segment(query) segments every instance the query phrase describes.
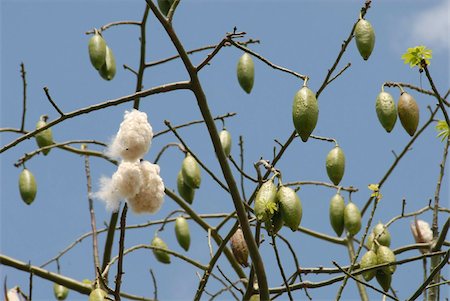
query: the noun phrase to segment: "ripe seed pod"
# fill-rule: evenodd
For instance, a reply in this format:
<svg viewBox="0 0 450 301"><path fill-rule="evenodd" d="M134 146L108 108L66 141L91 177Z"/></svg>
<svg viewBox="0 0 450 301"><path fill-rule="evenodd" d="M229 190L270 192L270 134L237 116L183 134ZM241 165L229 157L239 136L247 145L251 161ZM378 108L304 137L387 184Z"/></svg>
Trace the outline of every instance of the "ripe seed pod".
<svg viewBox="0 0 450 301"><path fill-rule="evenodd" d="M184 181L185 184L193 189L197 189L200 187L201 181L201 174L199 165L192 155L188 152L182 163L182 167L181 170Z"/></svg>
<svg viewBox="0 0 450 301"><path fill-rule="evenodd" d="M69 293L69 291L65 286L55 283L54 283L53 287L54 295L57 300L65 300L67 297Z"/></svg>
<svg viewBox="0 0 450 301"><path fill-rule="evenodd" d="M103 79L108 80L108 81L113 79L116 73L116 64L114 55L111 49L107 45L106 48L105 62L101 67L99 70L99 73Z"/></svg>
<svg viewBox="0 0 450 301"><path fill-rule="evenodd" d="M287 225L292 231L296 231L300 224L302 217L302 205L300 200L298 196L294 190L288 187L281 186L279 189L276 196L279 204L279 210L281 214L282 219L285 225Z"/></svg>
<svg viewBox="0 0 450 301"><path fill-rule="evenodd" d="M306 142L313 131L317 123L319 110L318 107L318 103L314 92L311 91L308 87L304 86L295 94L293 104L293 108L292 113L294 126L298 134L304 143Z"/></svg>
<svg viewBox="0 0 450 301"><path fill-rule="evenodd" d="M178 192L180 195L187 203L192 204L194 199L195 194L195 190L187 185L186 184L184 181L183 175L181 170L180 170L177 177L177 188Z"/></svg>
<svg viewBox="0 0 450 301"><path fill-rule="evenodd" d="M418 126L419 120L419 109L417 104L414 98L410 94L403 92L400 97L398 103L398 114L402 125L409 135L413 136Z"/></svg>
<svg viewBox="0 0 450 301"><path fill-rule="evenodd" d="M106 43L102 36L99 34L97 30L95 30L95 34L90 38L88 46L90 60L95 69L99 70L105 63L106 53Z"/></svg>
<svg viewBox="0 0 450 301"><path fill-rule="evenodd" d="M397 109L393 97L389 93L383 91L383 92L379 93L376 99L376 103L375 105L377 114L379 121L385 130L390 133L394 127L397 119Z"/></svg>
<svg viewBox="0 0 450 301"><path fill-rule="evenodd" d="M46 129L36 134L35 137L37 144L39 148L45 147L53 144L53 139L51 127ZM46 125L47 125L46 121L48 117L47 115L41 115L39 120L36 125L36 129L38 129ZM45 149L41 152L45 155L47 155L50 151L50 149Z"/></svg>
<svg viewBox="0 0 450 301"><path fill-rule="evenodd" d="M158 0L158 6L161 12L162 12L166 17L174 0Z"/></svg>
<svg viewBox="0 0 450 301"><path fill-rule="evenodd" d="M364 60L368 59L372 52L375 44L375 34L372 25L366 20L360 19L356 25L354 33L355 39L356 44L359 51Z"/></svg>
<svg viewBox="0 0 450 301"><path fill-rule="evenodd" d="M231 248L235 258L242 266L247 267L248 265L248 248L245 240L242 231L239 227L230 239L231 247Z"/></svg>
<svg viewBox="0 0 450 301"><path fill-rule="evenodd" d="M377 256L375 252L371 250L370 250L365 253L361 259L360 266L361 269L367 268L372 266L377 265L378 261L377 260ZM375 278L376 270L372 270L362 273L363 277L366 281L370 281L374 276Z"/></svg>
<svg viewBox="0 0 450 301"><path fill-rule="evenodd" d="M344 225L350 235L356 235L359 231L361 228L361 214L359 209L354 203L350 202L346 206L344 210Z"/></svg>
<svg viewBox="0 0 450 301"><path fill-rule="evenodd" d="M182 217L177 217L176 221L175 222L175 232L177 240L181 247L186 251L188 251L190 244L190 234L189 227L188 223L186 219Z"/></svg>
<svg viewBox="0 0 450 301"><path fill-rule="evenodd" d="M381 245L389 247L391 243L391 237L390 233L387 228L385 229L383 224L382 223L378 223L373 229L374 238L377 238L378 243Z"/></svg>
<svg viewBox="0 0 450 301"><path fill-rule="evenodd" d="M326 168L328 176L332 182L337 186L340 182L344 174L345 168L345 156L342 150L339 146L335 146L328 154L326 158Z"/></svg>
<svg viewBox="0 0 450 301"><path fill-rule="evenodd" d="M106 300L105 297L107 296L107 292L99 288L95 288L97 289L92 290L89 296L89 301L102 301Z"/></svg>
<svg viewBox="0 0 450 301"><path fill-rule="evenodd" d="M341 236L344 229L344 215L345 203L343 197L339 194L335 194L331 199L330 201L329 212L330 223L333 229L338 236Z"/></svg>
<svg viewBox="0 0 450 301"><path fill-rule="evenodd" d="M171 260L170 259L170 255L167 253L161 250L156 250L154 249L152 250L154 255L159 262L166 264L170 264ZM168 249L168 247L166 243L160 238L157 236L155 236L152 241L151 243L151 247L152 246L164 249Z"/></svg>
<svg viewBox="0 0 450 301"><path fill-rule="evenodd" d="M377 250L376 255L377 253L377 260L378 264L390 263L395 261L396 259L394 254L390 248L388 247L380 245ZM382 269L385 274L392 274L396 271L396 266L394 265L390 265L392 266L387 266Z"/></svg>
<svg viewBox="0 0 450 301"><path fill-rule="evenodd" d="M226 130L224 128L219 134L220 141L224 152L226 157L228 157L230 154L232 142L231 138L231 134Z"/></svg>
<svg viewBox="0 0 450 301"><path fill-rule="evenodd" d="M372 231L367 238L367 242L366 245L368 249L372 249L374 247L374 250L378 249L376 244L374 245L374 234Z"/></svg>
<svg viewBox="0 0 450 301"><path fill-rule="evenodd" d="M244 53L240 58L238 62L237 69L237 75L238 81L240 85L245 92L249 94L251 91L253 87L254 83L254 63L252 58L248 53Z"/></svg>
<svg viewBox="0 0 450 301"><path fill-rule="evenodd" d="M264 222L270 219L274 213L274 212L278 210L278 206L276 200L277 189L273 182L273 180L269 180L261 185L260 189L259 189L255 198L255 204L254 211L257 218L260 222Z"/></svg>
<svg viewBox="0 0 450 301"><path fill-rule="evenodd" d="M22 199L25 203L29 205L34 201L37 191L37 186L36 181L34 176L28 169L24 168L22 172L20 173L19 178L19 191Z"/></svg>
<svg viewBox="0 0 450 301"><path fill-rule="evenodd" d="M376 273L376 279L377 281L385 292L388 292L391 284L392 278L391 274L386 274L382 271L381 270L377 270Z"/></svg>

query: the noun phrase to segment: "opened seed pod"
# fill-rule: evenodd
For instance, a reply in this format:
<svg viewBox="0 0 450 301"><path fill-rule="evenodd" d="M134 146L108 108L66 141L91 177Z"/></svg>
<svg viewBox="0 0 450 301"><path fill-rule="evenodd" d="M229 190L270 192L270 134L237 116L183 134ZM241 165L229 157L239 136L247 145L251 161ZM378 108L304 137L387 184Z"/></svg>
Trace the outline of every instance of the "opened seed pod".
<svg viewBox="0 0 450 301"><path fill-rule="evenodd" d="M36 181L34 176L28 169L24 168L20 174L19 177L19 191L22 199L25 203L29 205L34 201L37 191L37 186Z"/></svg>
<svg viewBox="0 0 450 301"><path fill-rule="evenodd" d="M113 79L116 73L116 64L114 55L111 49L107 45L106 47L106 51L105 62L101 67L99 70L99 73L103 79L108 80L108 81Z"/></svg>
<svg viewBox="0 0 450 301"><path fill-rule="evenodd" d="M364 60L367 60L370 56L374 48L375 42L375 34L372 25L366 20L360 19L356 25L354 33L355 39L356 44L359 51Z"/></svg>
<svg viewBox="0 0 450 301"><path fill-rule="evenodd" d="M345 168L345 156L342 150L339 146L335 146L328 154L326 158L326 168L328 176L332 182L336 185L340 185L339 184L344 174Z"/></svg>
<svg viewBox="0 0 450 301"><path fill-rule="evenodd" d="M99 34L97 30L96 30L94 35L90 38L88 46L90 60L95 69L99 70L105 63L106 53L106 43L102 36Z"/></svg>
<svg viewBox="0 0 450 301"><path fill-rule="evenodd" d="M231 247L231 248L235 258L242 266L247 267L248 265L248 248L241 229L239 227L230 239Z"/></svg>
<svg viewBox="0 0 450 301"><path fill-rule="evenodd" d="M155 257L159 262L166 264L170 264L171 260L170 259L170 255L167 253L161 250L158 250L154 249L152 250ZM168 249L168 247L166 243L160 238L156 236L152 239L151 246L152 246L164 249Z"/></svg>
<svg viewBox="0 0 450 301"><path fill-rule="evenodd" d="M53 140L52 132L51 128L48 128L36 134L35 137L38 147L40 148L52 145L54 143ZM38 129L46 125L47 125L46 121L48 117L46 116L48 115L41 115L39 120L36 125L36 129ZM50 149L45 149L41 152L45 155L47 155L50 151Z"/></svg>
<svg viewBox="0 0 450 301"><path fill-rule="evenodd" d="M377 265L378 261L377 260L377 256L375 252L371 250L370 250L365 253L361 259L360 266L361 269L368 268ZM367 281L369 281L375 277L376 271L377 270L372 270L363 273L363 278Z"/></svg>
<svg viewBox="0 0 450 301"><path fill-rule="evenodd" d="M89 301L106 301L105 297L108 295L107 292L99 288L95 288L97 289L92 290L89 296Z"/></svg>
<svg viewBox="0 0 450 301"><path fill-rule="evenodd" d="M237 69L237 75L238 81L240 85L245 92L249 94L251 91L253 87L254 83L254 63L252 58L248 53L244 53L240 58L238 62Z"/></svg>
<svg viewBox="0 0 450 301"><path fill-rule="evenodd" d="M381 270L377 270L376 273L376 279L377 281L385 292L388 292L391 284L392 278L391 274L386 274Z"/></svg>
<svg viewBox="0 0 450 301"><path fill-rule="evenodd" d="M269 235L276 235L283 226L284 224L281 214L281 213L279 210L275 212L271 218L266 221L265 226L266 224L266 229Z"/></svg>
<svg viewBox="0 0 450 301"><path fill-rule="evenodd" d="M331 199L330 201L329 212L330 223L333 229L338 236L341 236L343 232L344 228L344 215L345 203L343 197L339 194L335 194Z"/></svg>
<svg viewBox="0 0 450 301"><path fill-rule="evenodd" d="M224 152L226 157L228 157L230 154L232 142L231 138L231 134L226 130L224 128L219 134L220 141Z"/></svg>
<svg viewBox="0 0 450 301"><path fill-rule="evenodd" d="M319 110L318 107L318 103L314 92L311 91L308 87L304 86L295 94L293 104L293 108L292 113L294 126L296 130L302 141L306 142L313 131L317 123Z"/></svg>
<svg viewBox="0 0 450 301"><path fill-rule="evenodd" d="M344 210L344 225L350 235L356 235L359 231L361 228L361 215L360 211L356 205L351 202L346 205L346 206Z"/></svg>
<svg viewBox="0 0 450 301"><path fill-rule="evenodd" d="M188 223L186 219L182 217L177 217L176 221L175 222L175 232L177 240L181 247L186 251L188 251L190 244L190 234L189 227Z"/></svg>
<svg viewBox="0 0 450 301"><path fill-rule="evenodd" d="M395 125L397 118L397 109L393 97L389 93L385 92L380 92L376 99L376 111L379 121L383 127L388 133L391 132Z"/></svg>
<svg viewBox="0 0 450 301"><path fill-rule="evenodd" d="M199 165L192 155L188 153L184 159L182 163L182 167L181 169L184 181L185 184L193 189L197 189L200 187L201 181L201 173Z"/></svg>
<svg viewBox="0 0 450 301"><path fill-rule="evenodd" d="M268 181L262 184L256 195L255 200L255 204L254 211L257 218L260 222L265 222L270 219L273 215L278 209L278 205L276 199L277 189L272 180L268 180Z"/></svg>
<svg viewBox="0 0 450 301"><path fill-rule="evenodd" d="M398 114L402 125L409 135L413 136L418 126L419 122L419 109L417 104L414 98L410 94L403 92L400 97L398 103Z"/></svg>
<svg viewBox="0 0 450 301"><path fill-rule="evenodd" d="M187 203L192 204L194 199L195 194L195 190L186 184L184 181L183 175L181 170L180 170L177 177L177 188L178 192L180 195Z"/></svg>
<svg viewBox="0 0 450 301"><path fill-rule="evenodd" d="M55 283L54 282L53 289L54 295L57 300L65 300L67 297L69 293L69 291L65 286Z"/></svg>
<svg viewBox="0 0 450 301"><path fill-rule="evenodd" d="M377 254L377 258L378 264L381 264L395 262L396 259L394 254L391 249L388 248L390 247L383 246L379 246L376 253ZM390 266L385 267L381 270L386 274L392 274L396 271L396 267L395 265Z"/></svg>
<svg viewBox="0 0 450 301"><path fill-rule="evenodd" d="M386 229L382 223L378 223L373 229L374 238L377 238L378 243L381 245L389 247L391 243L391 237L390 233L387 228Z"/></svg>
<svg viewBox="0 0 450 301"><path fill-rule="evenodd" d="M300 224L302 217L302 205L300 200L298 196L294 190L288 187L281 186L277 193L277 199L279 206L279 210L281 214L282 219L285 225L287 225L292 231L296 231Z"/></svg>

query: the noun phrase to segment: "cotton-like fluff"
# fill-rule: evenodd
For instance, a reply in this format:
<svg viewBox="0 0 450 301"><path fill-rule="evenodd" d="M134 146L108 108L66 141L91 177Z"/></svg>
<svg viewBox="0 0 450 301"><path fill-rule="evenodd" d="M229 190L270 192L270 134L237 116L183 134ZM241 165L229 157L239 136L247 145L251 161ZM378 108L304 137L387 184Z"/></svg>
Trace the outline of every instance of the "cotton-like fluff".
<svg viewBox="0 0 450 301"><path fill-rule="evenodd" d="M152 128L147 119L147 114L143 112L134 109L134 110L125 112L124 119L121 124L118 132L108 149L107 154L112 157L120 157L126 161L135 161L142 158L148 151L151 145L151 141L153 137L153 133Z"/></svg>
<svg viewBox="0 0 450 301"><path fill-rule="evenodd" d="M433 239L433 233L428 223L422 220L416 220L411 222L410 227L416 243L428 243L432 241ZM425 253L428 251L425 247L419 250L423 253Z"/></svg>
<svg viewBox="0 0 450 301"><path fill-rule="evenodd" d="M160 208L163 202L165 193L164 192L164 183L159 175L160 169L158 165L151 163L147 161L142 161L140 164L142 177L143 179L143 184L138 194L133 197L126 199L129 205L133 212L138 213L153 213L157 212Z"/></svg>

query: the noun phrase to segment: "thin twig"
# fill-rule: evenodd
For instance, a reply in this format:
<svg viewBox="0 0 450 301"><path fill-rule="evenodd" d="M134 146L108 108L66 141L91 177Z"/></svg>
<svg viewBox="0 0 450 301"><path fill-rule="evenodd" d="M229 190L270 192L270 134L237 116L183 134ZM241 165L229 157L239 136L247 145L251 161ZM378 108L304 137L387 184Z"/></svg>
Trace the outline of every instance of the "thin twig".
<svg viewBox="0 0 450 301"><path fill-rule="evenodd" d="M327 85L328 85L336 79L341 75L351 66L351 63L350 62L342 68L337 74L330 79L328 80Z"/></svg>
<svg viewBox="0 0 450 301"><path fill-rule="evenodd" d="M27 95L27 91L26 72L25 67L23 61L20 66L21 66L21 75L23 86L23 100L22 115L21 122L20 131L23 131L25 126L26 112L26 106L27 100L26 102Z"/></svg>
<svg viewBox="0 0 450 301"><path fill-rule="evenodd" d="M123 25L138 25L138 27L141 23L137 21L115 21L117 22L112 22L102 26L99 30L100 32L104 31L109 28L114 26ZM86 32L84 33L87 35L95 33L95 31L94 29Z"/></svg>
<svg viewBox="0 0 450 301"><path fill-rule="evenodd" d="M178 143L168 143L159 151L155 159L154 160L154 164L157 164L163 154L168 148L173 147L177 147L181 150L183 150L180 144Z"/></svg>
<svg viewBox="0 0 450 301"><path fill-rule="evenodd" d="M127 203L125 203L122 212L120 220L120 225L121 231L120 229L119 248L118 263L117 268L117 272L115 284L116 284L115 289L115 293L114 293L116 301L120 301L120 295L121 281L123 273L123 263L124 251L125 235L126 217L128 209Z"/></svg>
<svg viewBox="0 0 450 301"><path fill-rule="evenodd" d="M151 275L152 281L154 288L154 299L157 300L158 300L157 295L157 284L155 276L152 269L149 270Z"/></svg>
<svg viewBox="0 0 450 301"><path fill-rule="evenodd" d="M29 276L29 291L28 300L31 301L32 301L33 284L33 272L30 271ZM31 262L29 262L30 267L31 266Z"/></svg>
<svg viewBox="0 0 450 301"><path fill-rule="evenodd" d="M439 93L434 83L430 73L427 65L423 59L421 65L425 71L426 76L429 82L434 93L435 98L438 100L438 104L443 114L448 126L450 127L450 120L447 112L445 108L443 103L442 98Z"/></svg>
<svg viewBox="0 0 450 301"><path fill-rule="evenodd" d="M135 92L139 92L141 91L143 87L142 83L144 74L145 66L146 42L146 25L147 19L149 12L149 8L146 4L145 8L144 13L142 20L140 24L140 54L139 69L137 75L137 79ZM139 109L140 102L140 98L137 96L134 100L133 108L137 110Z"/></svg>
<svg viewBox="0 0 450 301"><path fill-rule="evenodd" d="M317 181L297 181L295 182L291 182L283 183L284 186L293 186L312 185L323 186L333 188L337 190L352 192L356 192L360 190L359 189L352 186L346 187L334 185L335 184L325 182Z"/></svg>
<svg viewBox="0 0 450 301"><path fill-rule="evenodd" d="M406 87L416 91L420 93L432 96L436 96L434 92L433 91L424 89L408 83L398 82L389 81L384 83L384 86L389 87L397 86ZM448 107L450 104L446 99L448 95L445 95L443 99L442 97L442 100Z"/></svg>
<svg viewBox="0 0 450 301"><path fill-rule="evenodd" d="M174 0L172 3L172 4L167 14L167 19L169 23L173 23L172 22L174 15L175 12L178 5L180 1L181 0Z"/></svg>
<svg viewBox="0 0 450 301"><path fill-rule="evenodd" d="M241 177L244 177L251 181L255 183L258 183L258 180L254 178L253 178L249 175L244 172L231 155L230 154L229 158L233 165L238 171L241 175ZM243 180L241 178L241 191L243 188L242 182ZM241 162L241 167L242 165L242 160Z"/></svg>
<svg viewBox="0 0 450 301"><path fill-rule="evenodd" d="M47 98L51 104L55 109L61 116L64 116L64 113L62 111L57 105L51 97L49 91L48 87L44 87L43 89L47 97Z"/></svg>
<svg viewBox="0 0 450 301"><path fill-rule="evenodd" d="M273 235L271 236L272 240L272 244L275 254L278 266L284 283L287 291L288 296L290 301L294 300L291 293L286 277L281 261L280 257L276 244L275 235Z"/></svg>

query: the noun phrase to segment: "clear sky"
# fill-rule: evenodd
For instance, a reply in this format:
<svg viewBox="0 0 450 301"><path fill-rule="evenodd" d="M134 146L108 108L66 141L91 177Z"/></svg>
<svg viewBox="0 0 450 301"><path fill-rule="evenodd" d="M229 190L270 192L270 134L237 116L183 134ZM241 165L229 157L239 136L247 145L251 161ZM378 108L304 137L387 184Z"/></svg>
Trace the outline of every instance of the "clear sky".
<svg viewBox="0 0 450 301"><path fill-rule="evenodd" d="M113 21L126 20L141 20L146 1L13 1L1 0L1 127L19 128L22 109L22 82L20 76L20 63L24 62L27 74L27 130L33 129L40 115L48 114L51 121L59 116L47 100L43 90L45 86L63 111L67 112L133 93L135 89L135 75L122 68L123 63L137 69L139 58L138 26L113 27L104 32L105 39L114 52L117 64L117 76L110 82L104 81L90 65L85 32ZM363 61L352 40L337 70L351 62L351 66L320 95L320 116L314 134L335 138L345 152L347 163L342 185L360 189L351 196L353 201L361 208L371 194L366 185L380 181L394 160L410 139L398 121L392 133L387 134L378 122L375 111L375 100L384 81L404 82L430 89L426 77L403 63L400 57L410 46L425 45L434 51L430 71L440 92L444 95L449 86L449 1L374 1L366 17L373 25L376 35L375 49L368 61ZM216 1L182 0L175 15L174 27L187 50L218 43L233 27L262 42L249 47L274 63L309 76L309 87L316 92L338 54L342 41L346 39L364 1L250 1ZM26 164L36 177L39 190L34 203L28 207L20 198L17 183L20 170L13 165L23 154L37 149L32 138L1 154L1 200L0 205L1 253L35 265L40 265L56 255L90 228L83 157L54 148L48 156L38 155ZM303 83L297 79L255 60L255 86L249 96L238 85L235 72L241 50L229 47L224 49L202 71L200 76L213 116L235 111L238 115L225 121L233 137L232 156L239 158L238 136L244 137L246 172L255 176L253 164L261 158L272 159L276 139L283 143L293 130L291 114L293 96ZM386 222L401 213L402 199L406 200L406 213L425 207L434 196L444 144L439 141L433 125L426 129L396 168L382 189L383 197L373 222ZM155 271L160 300L192 300L198 284L197 270L173 257L171 266L159 264L148 250L140 250L125 257L123 291L153 297L153 289L149 269ZM310 140L305 144L296 138L278 165L285 182L314 180L328 182L324 158L333 145L329 142ZM54 139L59 142L71 140L90 139L106 142L116 133L124 112L132 107L132 102L65 121L53 128ZM201 118L193 94L183 91L142 98L141 110L146 112L155 132L165 130L164 119L175 125ZM332 259L345 266L349 261L346 249L285 228L280 232L291 242L302 267L332 267ZM303 203L303 218L301 226L334 236L328 221L328 203L336 190L317 186L303 186L298 193ZM202 187L196 192L193 208L201 214L231 212L233 207L230 197L203 171ZM61 273L75 279L94 278L91 241L88 237L60 259ZM187 254L177 244L171 223L160 235L171 248L205 264L209 261L207 234L191 221L192 247ZM222 178L204 124L178 131L199 157ZM156 18L150 14L147 27L147 62L165 58L176 53ZM401 300L409 297L423 278L422 261L397 267L392 284ZM145 70L144 88L189 79L180 60ZM167 188L174 189L183 154L175 148L170 148L159 161L162 177ZM271 288L282 284L272 248L266 239L261 248ZM410 218L393 223L391 229L393 249L413 243L409 228ZM162 209L155 216L128 214L128 225L162 219L179 206L166 196ZM1 265L0 282L7 276L8 287L19 285L28 292L28 274ZM98 189L98 179L103 175L110 176L117 168L101 158L90 158L94 190ZM126 247L150 242L157 226L127 231ZM33 283L33 300L53 300L52 283L35 277ZM416 99L420 108L420 128L430 116L427 106L435 107L435 99L407 89ZM152 161L165 144L178 141L173 135L167 134L155 139L146 159ZM308 290L315 301L333 299L340 285L336 284L325 288ZM102 203L95 201L98 228L103 228L110 215ZM286 247L279 242L284 267L289 275L293 272L293 261ZM357 287L351 280L344 291L343 300L358 299ZM448 172L441 188L441 205L449 207ZM17 138L17 133L0 133L2 146ZM212 294L221 288L221 284L212 278L206 290ZM223 259L218 265L234 281L236 276ZM328 279L334 275L306 275L303 280L316 281ZM85 296L71 291L68 300L86 300ZM417 249L400 254L399 259L419 255ZM191 57L196 64L209 52L202 52ZM294 299L306 299L304 291L294 291ZM248 196L256 186L249 181L245 187ZM378 293L367 290L373 300L382 299ZM398 100L399 89L386 88ZM224 292L217 300L230 300L231 295ZM425 213L420 217L431 223L431 213ZM46 268L56 271L54 262ZM104 233L99 236L101 246L105 237ZM440 216L441 223L449 214ZM113 253L117 254L117 241Z"/></svg>

